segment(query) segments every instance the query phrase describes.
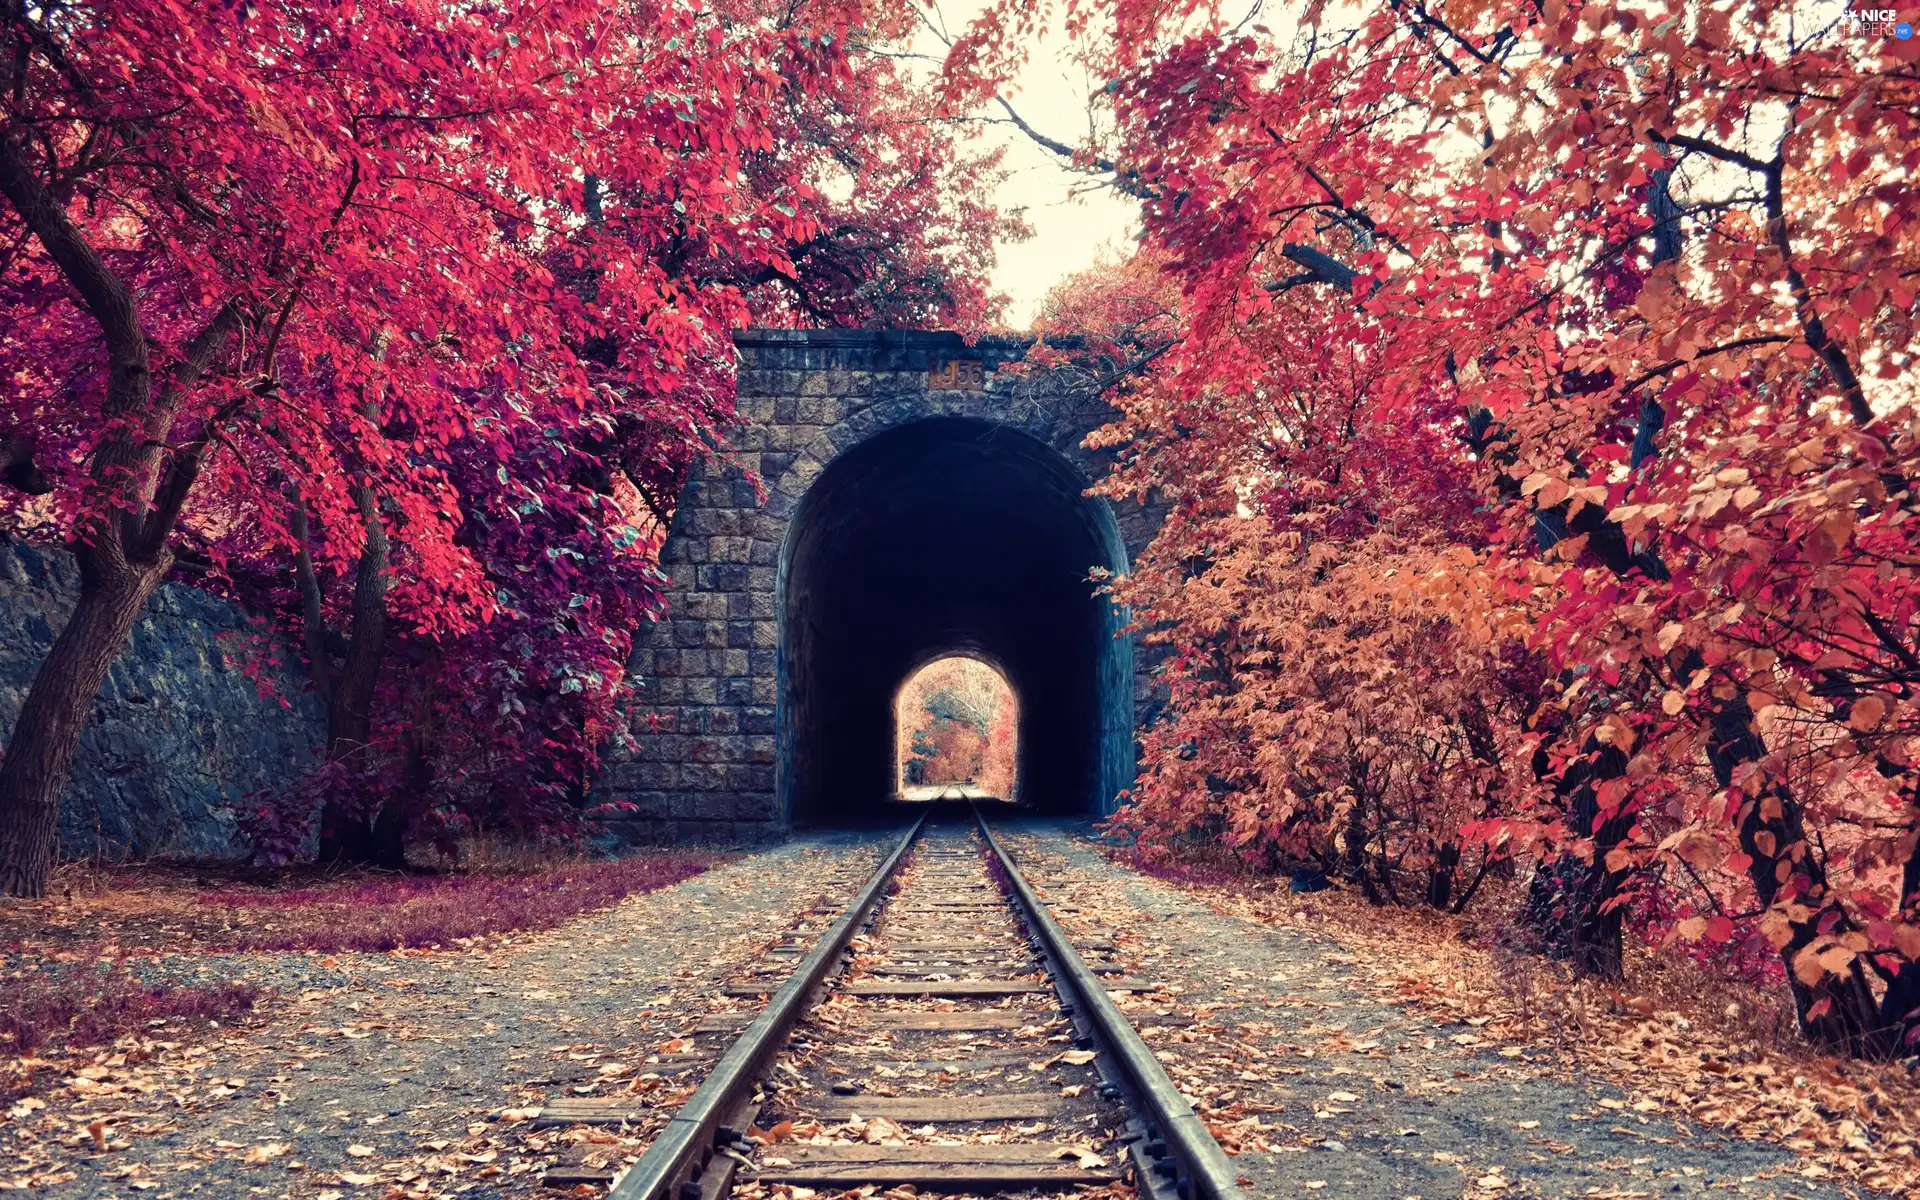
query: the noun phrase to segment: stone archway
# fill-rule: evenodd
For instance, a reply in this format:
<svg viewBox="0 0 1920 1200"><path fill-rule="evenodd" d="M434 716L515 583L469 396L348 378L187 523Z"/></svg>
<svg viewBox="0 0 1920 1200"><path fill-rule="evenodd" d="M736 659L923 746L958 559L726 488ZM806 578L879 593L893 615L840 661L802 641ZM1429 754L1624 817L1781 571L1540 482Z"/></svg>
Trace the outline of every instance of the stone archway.
<svg viewBox="0 0 1920 1200"><path fill-rule="evenodd" d="M1132 777L1134 731L1146 698L1144 669L1116 611L1086 577L1095 566L1121 572L1152 536L1157 513L1082 495L1106 463L1079 443L1110 414L1082 403L1063 377L1002 371L1026 350L1019 340L967 344L951 333L751 331L740 336L739 427L722 455L700 467L683 491L662 557L671 580L667 618L642 631L631 666L645 691L634 713L632 757L612 763L597 798L631 804L628 834L638 839L775 836L797 823L837 823L869 817L891 793L891 695L912 667L947 649L987 654L1003 664L1022 701L1022 795L1044 811L1105 812Z"/></svg>

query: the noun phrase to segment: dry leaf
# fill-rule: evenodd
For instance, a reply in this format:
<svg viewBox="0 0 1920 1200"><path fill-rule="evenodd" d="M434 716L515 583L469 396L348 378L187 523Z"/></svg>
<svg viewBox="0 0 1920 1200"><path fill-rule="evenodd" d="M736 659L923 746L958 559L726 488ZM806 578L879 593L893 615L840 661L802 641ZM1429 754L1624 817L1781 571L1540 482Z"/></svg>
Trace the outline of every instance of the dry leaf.
<svg viewBox="0 0 1920 1200"><path fill-rule="evenodd" d="M1101 1168L1108 1165L1108 1160L1088 1147L1068 1145L1056 1152L1056 1156L1061 1158L1072 1157L1080 1169L1089 1170Z"/></svg>

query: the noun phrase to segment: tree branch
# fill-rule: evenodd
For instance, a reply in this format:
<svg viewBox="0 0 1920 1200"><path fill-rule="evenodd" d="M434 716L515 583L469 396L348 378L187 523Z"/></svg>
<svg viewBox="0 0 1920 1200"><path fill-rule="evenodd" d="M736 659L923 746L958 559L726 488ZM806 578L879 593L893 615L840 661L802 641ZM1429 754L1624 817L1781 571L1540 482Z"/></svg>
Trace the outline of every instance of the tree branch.
<svg viewBox="0 0 1920 1200"><path fill-rule="evenodd" d="M1628 393L1657 378L1695 361L1720 354L1763 345L1786 343L1792 340L1789 335L1760 335L1739 339L1700 351L1690 359L1676 359L1661 363L1629 381L1621 389L1622 393Z"/></svg>
<svg viewBox="0 0 1920 1200"><path fill-rule="evenodd" d="M1727 163L1740 166L1755 173L1768 174L1774 169L1770 164L1742 151L1690 135L1680 134L1663 134L1650 131L1648 136L1659 142L1697 152Z"/></svg>
<svg viewBox="0 0 1920 1200"><path fill-rule="evenodd" d="M1302 284L1316 282L1335 286L1350 292L1359 273L1318 249L1298 243L1288 242L1283 245L1282 253L1285 258L1305 268L1304 273L1262 285L1269 292L1281 292Z"/></svg>
<svg viewBox="0 0 1920 1200"><path fill-rule="evenodd" d="M1115 187L1123 193L1141 200L1154 198L1155 193L1142 182L1136 172L1123 169L1111 160L1099 157L1090 157L1086 162L1096 170L1112 175ZM995 101L1007 114L1012 123L1031 140L1042 147L1071 161L1078 158L1077 152L1070 146L1038 131L1019 114L1004 97L996 95Z"/></svg>
<svg viewBox="0 0 1920 1200"><path fill-rule="evenodd" d="M137 409L148 397L150 359L132 292L106 264L68 217L64 209L26 159L24 151L12 136L0 137L0 189L76 291L102 331L109 352L109 411L117 415Z"/></svg>
<svg viewBox="0 0 1920 1200"><path fill-rule="evenodd" d="M186 503L220 427L243 407L252 394L243 391L209 414L199 434L174 453L156 487L153 502L128 546L128 552L144 557L159 553ZM230 301L222 306L208 326L189 344L185 356L174 368L155 412L169 425L188 391L194 386L240 324L237 305Z"/></svg>

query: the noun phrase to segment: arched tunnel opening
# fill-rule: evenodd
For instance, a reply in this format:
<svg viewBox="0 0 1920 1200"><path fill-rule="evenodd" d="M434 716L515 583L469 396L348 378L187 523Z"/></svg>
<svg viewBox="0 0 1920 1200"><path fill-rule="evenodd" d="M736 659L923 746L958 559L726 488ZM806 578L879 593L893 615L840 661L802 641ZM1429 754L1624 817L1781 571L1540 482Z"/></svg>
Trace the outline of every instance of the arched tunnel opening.
<svg viewBox="0 0 1920 1200"><path fill-rule="evenodd" d="M917 669L945 654L971 654L996 665L1018 698L1017 797L1032 811L1055 815L1096 815L1108 811L1133 772L1132 650L1120 614L1091 577L1096 569L1125 570L1125 548L1105 501L1083 495L1087 483L1068 460L1035 437L986 422L943 418L920 421L876 435L842 453L820 474L795 509L781 557L777 789L787 818L799 826L858 824L890 818L897 786L893 705L902 683Z"/></svg>

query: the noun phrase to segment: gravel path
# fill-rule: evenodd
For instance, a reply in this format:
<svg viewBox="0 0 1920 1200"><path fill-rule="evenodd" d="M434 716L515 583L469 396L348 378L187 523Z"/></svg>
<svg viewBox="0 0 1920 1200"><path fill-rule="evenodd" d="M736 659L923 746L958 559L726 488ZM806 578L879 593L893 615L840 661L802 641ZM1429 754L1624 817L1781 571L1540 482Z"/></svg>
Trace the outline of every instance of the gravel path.
<svg viewBox="0 0 1920 1200"><path fill-rule="evenodd" d="M19 1187L56 1200L207 1195L226 1197L488 1196L534 1194L538 1172L575 1134L534 1135L512 1112L555 1094L584 1095L648 1082L645 1059L698 1015L729 1004L713 991L823 892L823 877L838 865L863 875L886 837L846 835L794 841L566 925L489 951L327 956L293 954L167 955L143 968L175 980L243 979L275 990L263 1014L219 1041L177 1046L156 1042L37 1088L0 1123L0 1188ZM662 1113L677 1105L678 1093L659 1087Z"/></svg>
<svg viewBox="0 0 1920 1200"><path fill-rule="evenodd" d="M1176 999L1138 1007L1133 1018L1183 1088L1212 1109L1215 1123L1250 1122L1228 1132L1267 1143L1269 1150L1247 1149L1234 1159L1257 1195L1392 1198L1471 1196L1716 1196L1818 1200L1844 1193L1801 1176L1795 1158L1781 1147L1684 1130L1655 1111L1636 1111L1634 1097L1588 1076L1557 1077L1522 1049L1486 1047L1467 1024L1436 1024L1430 1017L1382 1003L1354 981L1349 956L1324 939L1219 913L1173 886L1110 863L1075 826L1013 824L1010 845L1028 877L1047 890L1053 903L1079 908L1063 919L1113 927L1143 976L1167 982ZM1155 1015L1192 1016L1194 1026L1155 1026Z"/></svg>
<svg viewBox="0 0 1920 1200"><path fill-rule="evenodd" d="M730 1004L714 992L821 894L827 874L863 875L890 834L798 840L542 934L487 951L376 955L162 955L145 968L174 980L246 979L276 991L265 1012L221 1040L176 1046L159 1041L40 1086L0 1124L0 1184L60 1200L201 1196L355 1200L539 1195L539 1170L581 1139L608 1139L619 1156L638 1152L651 1131L532 1133L521 1113L548 1098L638 1090L664 1120L694 1081L657 1078L646 1062L699 1015ZM1254 1195L1295 1197L1726 1196L1825 1200L1845 1193L1799 1175L1800 1164L1782 1148L1690 1131L1601 1080L1565 1073L1523 1048L1481 1045L1472 1025L1446 1023L1372 998L1339 945L1309 934L1221 914L1186 892L1111 864L1073 827L1035 822L1016 828L1009 845L1068 925L1112 927L1136 974L1167 982L1167 996L1130 1001L1136 1024L1203 1111L1244 1149L1235 1160Z"/></svg>

